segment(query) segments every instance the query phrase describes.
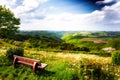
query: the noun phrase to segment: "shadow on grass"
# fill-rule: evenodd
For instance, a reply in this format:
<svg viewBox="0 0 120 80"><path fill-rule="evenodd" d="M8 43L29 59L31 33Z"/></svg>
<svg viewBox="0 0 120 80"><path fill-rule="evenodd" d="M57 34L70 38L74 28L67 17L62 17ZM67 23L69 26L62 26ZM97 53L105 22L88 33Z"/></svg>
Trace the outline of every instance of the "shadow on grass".
<svg viewBox="0 0 120 80"><path fill-rule="evenodd" d="M95 72L93 72L92 76L88 76L91 78L89 79L98 80L115 80L115 76L114 75L109 73L110 72L99 71L99 70Z"/></svg>
<svg viewBox="0 0 120 80"><path fill-rule="evenodd" d="M23 72L27 70L31 72L32 73L33 73L38 76L46 76L44 77L49 76L56 74L55 73L55 72L50 71L43 69L38 69L34 72L32 72L32 67L27 65L19 64L17 64L16 67L16 69L20 69L24 71Z"/></svg>
<svg viewBox="0 0 120 80"><path fill-rule="evenodd" d="M53 75L56 73L54 72L43 69L40 69L38 70L34 73L38 76L47 76L45 77Z"/></svg>
<svg viewBox="0 0 120 80"><path fill-rule="evenodd" d="M7 56L0 56L0 66L8 66L12 65L12 61L10 61L5 57Z"/></svg>
<svg viewBox="0 0 120 80"><path fill-rule="evenodd" d="M91 54L96 55L102 57L111 57L111 53L101 52L90 52L87 54Z"/></svg>
<svg viewBox="0 0 120 80"><path fill-rule="evenodd" d="M101 74L102 75L98 77L98 80L102 79L107 80L115 80L115 76L114 75L109 73L110 72L106 72L102 71Z"/></svg>

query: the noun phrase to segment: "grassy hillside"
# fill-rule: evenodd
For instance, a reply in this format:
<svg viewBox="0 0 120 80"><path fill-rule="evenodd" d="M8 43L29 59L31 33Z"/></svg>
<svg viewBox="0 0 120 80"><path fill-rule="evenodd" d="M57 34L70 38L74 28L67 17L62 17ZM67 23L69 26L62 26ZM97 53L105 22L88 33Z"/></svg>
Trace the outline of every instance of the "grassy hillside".
<svg viewBox="0 0 120 80"><path fill-rule="evenodd" d="M66 53L61 53L49 52L43 51L29 50L25 50L25 52L24 56L35 59L37 59L44 63L47 63L48 65L45 70L46 71L38 71L35 73L34 74L29 66L19 66L18 68L14 69L12 64L4 58L5 57L1 55L0 61L3 62L0 65L1 65L0 70L0 78L6 80L12 79L13 80L34 80L32 79L38 80L42 79L47 80L82 80L90 80L88 79L97 80L99 75L99 80L112 80L120 78L120 71L119 73L120 66L114 65L111 64L111 57L101 57L94 55L83 54L79 53L80 54ZM92 71L93 69L94 71L94 72Z"/></svg>
<svg viewBox="0 0 120 80"><path fill-rule="evenodd" d="M65 32L65 35L64 33L60 33L63 35L62 38L55 36L57 33L58 32L53 32L49 34L51 34L55 33L54 36L48 36L36 35L38 36L31 34L22 34L16 35L17 39L0 39L0 79L3 80L119 80L120 78L120 65L113 63L113 51L109 52L103 51L102 48L107 48L105 47L113 46L117 49L113 50L119 54L120 49L116 47L119 47L119 45L115 46L116 42L118 45L119 41L119 36L115 37L115 39L100 37L88 37L88 35L91 35L91 32L82 32L82 36L84 36L85 37L81 37L81 33L76 32L74 33L69 32L69 34ZM17 47L22 47L24 50L24 57L40 60L40 62L48 64L48 65L45 69L45 70L36 71L35 73L32 72L31 67L23 65L19 65L19 67L14 69L12 62L13 61L9 61L6 57L6 51L12 47L12 48ZM95 43L92 41L97 40L101 42L99 43ZM115 58L114 62L115 61L120 60ZM108 33L104 33L105 36ZM109 44L109 43L113 43L114 44ZM102 32L100 35L103 34ZM90 49L89 50L89 51L86 50ZM22 41L21 39L22 37ZM103 44L102 42L103 40ZM105 44L104 42L105 40Z"/></svg>
<svg viewBox="0 0 120 80"><path fill-rule="evenodd" d="M91 79L94 80L98 80L99 77L99 80L112 80L120 78L120 74L119 69L120 71L120 66L114 65L111 64L111 57L101 57L94 55L84 54L78 53L80 54L66 53L68 52L64 53L58 52L59 53L51 52L42 51L30 50L25 50L25 52L24 56L30 58L39 60L44 63L47 63L48 65L45 70L46 71L38 71L35 73L34 74L29 66L22 66L22 65L15 69L14 70L13 66L10 61L7 61L5 57L1 55L0 58L1 56L0 61L3 63L0 63L1 67L0 68L0 78L6 80L27 80L34 80L32 79L38 80L42 79L47 80L82 80L87 80ZM5 53L4 49L1 53ZM94 73L93 71L94 69Z"/></svg>
<svg viewBox="0 0 120 80"><path fill-rule="evenodd" d="M91 50L100 50L106 47L112 47L116 49L120 49L119 47L120 47L119 43L120 43L119 41L120 37L120 32L70 32L72 33L67 33L62 36L62 41L63 39L66 43L70 43L74 44L79 47L85 47L90 49Z"/></svg>

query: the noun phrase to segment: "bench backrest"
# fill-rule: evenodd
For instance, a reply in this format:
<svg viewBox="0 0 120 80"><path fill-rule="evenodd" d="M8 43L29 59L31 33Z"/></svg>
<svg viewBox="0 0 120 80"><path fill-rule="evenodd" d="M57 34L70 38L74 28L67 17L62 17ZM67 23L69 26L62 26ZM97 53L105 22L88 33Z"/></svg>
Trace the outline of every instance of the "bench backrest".
<svg viewBox="0 0 120 80"><path fill-rule="evenodd" d="M15 55L14 54L14 59L16 57L18 61L20 61L25 62L30 64L34 64L34 62L36 62L40 65L42 64L38 61L40 60L36 60L32 59L19 56Z"/></svg>

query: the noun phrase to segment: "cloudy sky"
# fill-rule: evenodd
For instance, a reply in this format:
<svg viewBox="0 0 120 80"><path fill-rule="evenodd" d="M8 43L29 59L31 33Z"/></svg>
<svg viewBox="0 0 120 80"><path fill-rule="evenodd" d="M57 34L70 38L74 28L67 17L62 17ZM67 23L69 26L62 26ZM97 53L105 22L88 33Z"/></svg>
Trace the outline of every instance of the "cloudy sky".
<svg viewBox="0 0 120 80"><path fill-rule="evenodd" d="M0 0L0 5L6 5L6 7L10 8L15 15L15 16L20 18L21 20L20 30L48 30L67 31L97 31L120 31L120 0Z"/></svg>

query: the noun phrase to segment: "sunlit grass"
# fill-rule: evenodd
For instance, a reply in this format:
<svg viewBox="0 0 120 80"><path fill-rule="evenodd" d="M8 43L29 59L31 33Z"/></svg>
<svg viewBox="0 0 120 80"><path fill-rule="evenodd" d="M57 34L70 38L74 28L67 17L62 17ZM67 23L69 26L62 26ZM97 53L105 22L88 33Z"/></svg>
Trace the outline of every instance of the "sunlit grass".
<svg viewBox="0 0 120 80"><path fill-rule="evenodd" d="M102 57L95 55L86 54L76 53L78 54L72 53L54 52L40 51L32 49L27 49L29 50L25 50L25 52L24 56L27 57L34 59L40 60L40 62L48 64L48 65L45 69L45 71L38 71L35 73L33 73L30 67L26 66L21 66L15 69L14 69L12 64L10 65L5 65L7 64L6 61L4 65L0 67L0 79L9 80L43 80L95 80L98 78L92 74L92 70L96 70L96 69L100 70L100 74L101 74L100 80L104 80L108 78L110 80L112 80L114 75L115 75L117 80L118 79L120 78L120 66L114 65L111 64L111 57ZM6 49L0 49L2 56L4 56ZM88 74L89 70L90 68L90 74ZM104 76L107 76L105 79ZM5 60L0 59L3 61ZM88 66L90 65L91 67ZM3 59L5 59L4 57Z"/></svg>
<svg viewBox="0 0 120 80"><path fill-rule="evenodd" d="M38 59L40 59L42 57L46 58L55 57L61 59L65 61L70 61L74 62L79 61L83 58L87 58L89 60L94 62L95 64L96 62L99 63L106 64L111 63L111 57L101 57L96 55L84 54L82 54L78 53L80 54L68 53L65 54L61 52L62 53L57 52L59 53L52 52L40 51L34 51L26 50L26 51L25 55L31 57Z"/></svg>

